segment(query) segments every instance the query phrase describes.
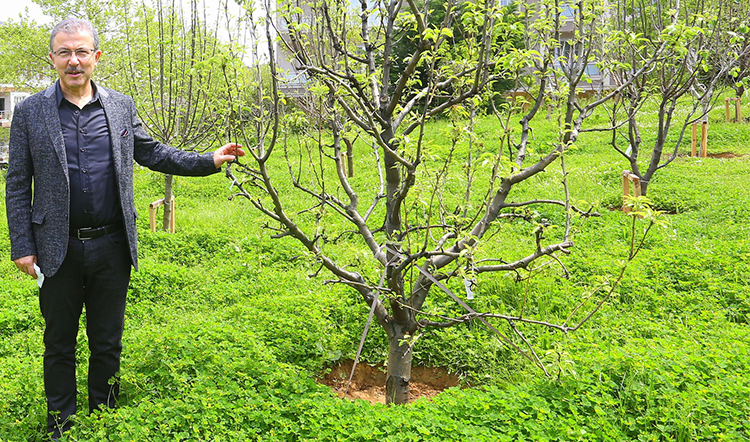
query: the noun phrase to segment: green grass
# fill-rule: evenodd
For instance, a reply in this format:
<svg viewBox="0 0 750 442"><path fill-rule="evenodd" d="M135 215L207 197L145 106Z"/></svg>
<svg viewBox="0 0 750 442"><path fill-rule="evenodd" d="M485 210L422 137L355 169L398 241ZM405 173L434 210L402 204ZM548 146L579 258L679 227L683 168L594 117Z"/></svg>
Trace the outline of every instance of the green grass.
<svg viewBox="0 0 750 442"><path fill-rule="evenodd" d="M140 213L140 271L133 275L127 312L123 360L123 398L119 409L79 417L67 440L88 441L352 441L539 440L572 441L748 440L750 436L750 332L748 328L750 265L750 159L695 159L682 156L655 176L648 193L658 206L670 211L668 228L654 231L614 296L582 330L566 336L526 326L522 331L533 339L551 377L546 378L475 323L423 335L415 348L415 362L447 367L462 377L466 388L449 390L435 399L400 407L387 407L340 400L313 379L333 361L354 356L367 309L355 292L325 282L331 276L317 272L315 261L292 239L270 239L263 217L245 200L228 201L229 183L221 174L201 179L176 177L177 234L148 232L148 203L161 197L162 176L144 169L136 172L136 203ZM606 146L606 137L588 133L566 157L572 195L596 206L602 215L577 226L573 254L564 261L572 278L564 279L554 270L521 284L507 277L481 277L473 308L518 312L549 319L561 318L604 278L614 275L627 247L628 219L607 207L619 206L623 160ZM0 321L0 441L43 441L44 404L41 365L43 327L34 282L18 272L9 260L9 243L1 240ZM750 125L725 124L722 109L712 114L709 151L749 154ZM559 198L559 167L555 167L513 192L514 201L544 192ZM384 362L388 348L383 333L374 327L363 351L366 361ZM327 246L339 259L356 264L370 259L347 238ZM86 340L82 331L79 341L79 408L85 410ZM372 187L375 171L367 168L367 150L360 145L357 157L358 184ZM492 119L482 119L477 128L489 152L494 150ZM455 309L438 293L429 302L430 309ZM512 222L498 229L509 237L528 228ZM435 165L446 147L434 136ZM2 218L0 236L7 237L7 224ZM456 179L450 190L462 189L462 180ZM444 121L431 128L439 134Z"/></svg>

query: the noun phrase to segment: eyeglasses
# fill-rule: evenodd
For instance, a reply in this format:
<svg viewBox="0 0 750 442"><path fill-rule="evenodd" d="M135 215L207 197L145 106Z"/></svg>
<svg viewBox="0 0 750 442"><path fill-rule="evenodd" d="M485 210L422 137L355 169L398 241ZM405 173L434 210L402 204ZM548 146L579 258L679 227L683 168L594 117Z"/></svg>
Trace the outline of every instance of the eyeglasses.
<svg viewBox="0 0 750 442"><path fill-rule="evenodd" d="M87 60L97 50L93 49L85 49L81 48L76 50L64 49L60 49L56 51L52 51L52 53L61 59L66 60L70 59L74 53L78 60L83 61Z"/></svg>

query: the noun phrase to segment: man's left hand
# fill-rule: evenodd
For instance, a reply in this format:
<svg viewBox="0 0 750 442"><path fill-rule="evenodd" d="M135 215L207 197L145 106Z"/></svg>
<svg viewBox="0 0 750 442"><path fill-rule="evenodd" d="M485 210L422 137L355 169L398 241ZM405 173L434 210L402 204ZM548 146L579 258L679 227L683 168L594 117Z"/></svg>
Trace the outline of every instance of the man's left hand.
<svg viewBox="0 0 750 442"><path fill-rule="evenodd" d="M214 163L217 169L227 162L234 160L238 157L246 155L241 145L234 143L228 143L215 151L213 155Z"/></svg>

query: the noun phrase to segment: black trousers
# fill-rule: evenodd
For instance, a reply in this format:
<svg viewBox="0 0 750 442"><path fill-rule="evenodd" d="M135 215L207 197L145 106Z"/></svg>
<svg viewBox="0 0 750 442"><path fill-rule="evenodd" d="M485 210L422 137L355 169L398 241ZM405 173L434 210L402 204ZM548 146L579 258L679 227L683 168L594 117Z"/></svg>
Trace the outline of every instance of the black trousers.
<svg viewBox="0 0 750 442"><path fill-rule="evenodd" d="M71 426L68 417L76 413L76 343L80 316L85 304L86 318L86 330L90 352L88 375L88 394L89 412L103 404L108 407L114 407L119 390L118 374L120 367L126 298L131 269L131 263L125 230L121 230L95 239L83 241L70 237L67 255L58 272L51 277L46 277L40 292L40 308L45 321L44 383L48 409L48 432L60 433Z"/></svg>

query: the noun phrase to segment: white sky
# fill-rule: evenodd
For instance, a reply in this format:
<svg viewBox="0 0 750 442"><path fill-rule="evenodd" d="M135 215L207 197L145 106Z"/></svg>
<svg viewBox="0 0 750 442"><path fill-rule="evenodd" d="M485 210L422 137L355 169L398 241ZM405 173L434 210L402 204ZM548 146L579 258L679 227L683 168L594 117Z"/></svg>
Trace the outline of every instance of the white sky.
<svg viewBox="0 0 750 442"><path fill-rule="evenodd" d="M6 21L10 19L18 22L20 15L24 15L28 7L29 17L38 23L50 23L52 19L44 15L41 8L31 0L5 0L3 5L0 9L0 21ZM205 4L207 11L217 11L220 0L204 0L200 2ZM230 10L238 11L239 7L235 4L230 4ZM261 10L256 13L262 14ZM215 19L215 14L211 14Z"/></svg>
<svg viewBox="0 0 750 442"><path fill-rule="evenodd" d="M43 14L42 9L35 3L31 0L2 0L4 4L0 9L0 21L9 21L7 20L20 21L20 15L26 16L25 12L28 7L29 14L30 18L39 24L51 24L53 19ZM220 0L201 0L209 14L208 20L211 24L215 20L216 14ZM238 11L234 14L239 14L239 6L230 1L230 10ZM264 45L260 45L261 57L267 52ZM227 42L228 37L224 34L219 37ZM256 14L262 14L262 11L256 11ZM188 4L188 0L183 0ZM252 61L247 58L247 62ZM222 25L219 29L223 29Z"/></svg>
<svg viewBox="0 0 750 442"><path fill-rule="evenodd" d="M19 14L25 14L25 9L28 8L30 17L38 23L48 23L53 20L43 14L41 8L30 0L9 0L4 2L3 6L0 10L0 21L8 21L9 18L15 21L19 21Z"/></svg>

